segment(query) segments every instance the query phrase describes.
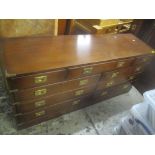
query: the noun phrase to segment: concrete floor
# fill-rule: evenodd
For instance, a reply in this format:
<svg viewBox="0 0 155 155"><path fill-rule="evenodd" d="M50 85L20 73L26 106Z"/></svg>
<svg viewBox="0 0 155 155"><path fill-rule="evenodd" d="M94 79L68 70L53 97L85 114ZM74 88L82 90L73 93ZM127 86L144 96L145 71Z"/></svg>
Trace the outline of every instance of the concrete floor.
<svg viewBox="0 0 155 155"><path fill-rule="evenodd" d="M21 134L32 135L36 134L41 135L41 134L46 135L60 135L64 134L79 135L99 135L112 134L113 132L114 127L119 123L122 117L128 114L131 107L135 104L139 103L143 101L143 98L141 94L133 87L132 88L128 93L127 93L96 104L77 111L67 114L66 114L55 119L50 120L26 129L18 131L13 127L13 122L12 118L3 113L0 113L0 134Z"/></svg>

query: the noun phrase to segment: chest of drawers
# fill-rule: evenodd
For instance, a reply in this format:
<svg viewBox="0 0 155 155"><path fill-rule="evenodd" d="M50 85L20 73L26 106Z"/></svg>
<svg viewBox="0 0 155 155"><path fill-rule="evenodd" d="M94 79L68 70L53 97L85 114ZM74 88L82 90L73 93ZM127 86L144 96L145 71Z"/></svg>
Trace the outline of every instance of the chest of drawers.
<svg viewBox="0 0 155 155"><path fill-rule="evenodd" d="M28 37L22 38L2 39L1 44L4 76L6 87L11 104L14 111L14 115L19 129L25 128L72 111L79 109L98 102L121 94L130 91L132 81L137 80L138 75L145 69L152 58L154 53L153 49L131 34L110 34L108 35L82 35L68 36L46 37Z"/></svg>

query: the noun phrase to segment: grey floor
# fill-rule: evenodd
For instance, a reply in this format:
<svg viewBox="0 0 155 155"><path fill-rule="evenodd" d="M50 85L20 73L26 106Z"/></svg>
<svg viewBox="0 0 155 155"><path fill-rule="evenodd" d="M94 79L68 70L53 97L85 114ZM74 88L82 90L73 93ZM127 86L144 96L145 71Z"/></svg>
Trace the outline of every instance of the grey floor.
<svg viewBox="0 0 155 155"><path fill-rule="evenodd" d="M12 118L3 113L0 113L0 134L14 134L39 135L41 134L46 135L60 135L64 134L79 135L99 135L112 134L113 132L114 127L119 123L122 117L127 115L128 114L131 107L135 104L139 103L143 101L143 97L142 96L135 88L136 87L132 87L132 89L127 93L96 104L80 110L58 117L58 118L47 121L40 124L23 130L17 131L14 127Z"/></svg>

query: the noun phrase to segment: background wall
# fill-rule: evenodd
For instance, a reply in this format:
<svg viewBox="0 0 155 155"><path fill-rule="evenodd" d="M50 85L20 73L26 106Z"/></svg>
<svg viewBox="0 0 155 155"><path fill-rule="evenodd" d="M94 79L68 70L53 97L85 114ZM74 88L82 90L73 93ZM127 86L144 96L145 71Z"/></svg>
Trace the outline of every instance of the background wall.
<svg viewBox="0 0 155 155"><path fill-rule="evenodd" d="M0 36L3 37L13 37L28 36L32 36L45 35L43 36L50 35L56 35L57 33L57 20L53 19L34 19L8 19L6 20L0 20Z"/></svg>

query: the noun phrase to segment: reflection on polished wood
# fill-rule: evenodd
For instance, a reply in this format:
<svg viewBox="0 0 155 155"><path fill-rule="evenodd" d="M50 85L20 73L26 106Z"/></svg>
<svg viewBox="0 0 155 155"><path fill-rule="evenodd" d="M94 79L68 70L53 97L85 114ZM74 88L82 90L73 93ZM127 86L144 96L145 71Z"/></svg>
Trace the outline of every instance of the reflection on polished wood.
<svg viewBox="0 0 155 155"><path fill-rule="evenodd" d="M13 39L4 39L4 52L5 50L4 56L6 68L9 74L20 74L37 72L60 68L78 65L93 63L101 61L106 61L135 56L141 55L143 54L147 54L153 50L150 47L145 45L143 42L131 34L124 34L110 35L103 35L105 36L97 35L82 35L68 36L46 37L17 38Z"/></svg>

